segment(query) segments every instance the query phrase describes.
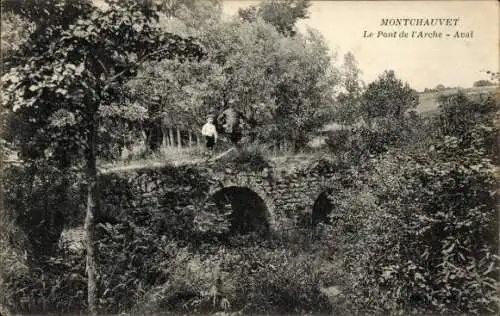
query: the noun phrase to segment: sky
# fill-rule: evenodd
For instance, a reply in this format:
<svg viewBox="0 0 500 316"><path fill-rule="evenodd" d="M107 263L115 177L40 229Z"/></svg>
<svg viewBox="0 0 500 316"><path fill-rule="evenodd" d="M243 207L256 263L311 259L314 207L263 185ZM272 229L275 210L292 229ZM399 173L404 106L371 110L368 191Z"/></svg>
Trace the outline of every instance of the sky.
<svg viewBox="0 0 500 316"><path fill-rule="evenodd" d="M434 87L439 84L451 87L471 87L475 80L489 79L484 70L499 71L499 5L497 1L443 1L312 1L309 19L299 22L299 30L305 30L310 26L323 34L332 52L337 54L337 63L342 63L342 56L350 50L356 58L363 73L362 77L365 82L373 82L384 70L393 69L398 77L409 83L411 87L420 90ZM381 19L414 18L418 19L447 18L458 18L457 26L381 26ZM239 8L258 3L258 1L238 0L224 0L223 5L224 13L228 15L235 14ZM418 31L442 33L442 38L411 38L412 31ZM379 30L387 34L396 31L397 37L402 30L408 33L408 38L377 37ZM452 38L456 31L472 34L472 38ZM374 33L373 38L363 37L365 31Z"/></svg>

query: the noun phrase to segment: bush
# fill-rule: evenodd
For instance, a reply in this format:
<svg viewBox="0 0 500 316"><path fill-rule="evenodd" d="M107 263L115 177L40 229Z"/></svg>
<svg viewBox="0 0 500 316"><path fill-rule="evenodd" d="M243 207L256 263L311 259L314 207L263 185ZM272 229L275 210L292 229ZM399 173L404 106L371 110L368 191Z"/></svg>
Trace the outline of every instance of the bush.
<svg viewBox="0 0 500 316"><path fill-rule="evenodd" d="M29 270L23 250L28 242L24 233L17 227L12 219L6 214L5 209L0 209L0 293L0 313L3 307L15 308L16 306L15 297L17 297L16 293L18 289L14 286L12 286L11 281L27 274Z"/></svg>
<svg viewBox="0 0 500 316"><path fill-rule="evenodd" d="M52 312L65 313L69 313L82 311L86 309L87 287L87 283L85 273L85 259L84 255L63 248L52 257L39 258L36 266L23 265L21 269L14 269L14 266L8 267L14 272L2 275L2 300L5 305L10 308L12 312L21 313L48 313Z"/></svg>
<svg viewBox="0 0 500 316"><path fill-rule="evenodd" d="M30 257L38 260L39 256L51 255L56 251L58 241L64 225L71 225L75 219L81 218L82 203L83 201L78 180L74 174L63 171L41 162L36 162L27 166L10 166L2 170L1 179L3 201L7 216L14 220L15 225L21 229L27 237L29 241L26 249Z"/></svg>
<svg viewBox="0 0 500 316"><path fill-rule="evenodd" d="M389 153L380 157L371 175L365 196L353 190L352 201L344 204L344 210L351 216L342 216L337 237L343 247L342 251L346 257L345 266L349 288L349 299L359 311L373 313L397 312L410 313L458 313L477 314L494 313L498 311L496 298L498 262L496 237L497 227L494 192L496 186L490 161L482 156L480 151L464 150L461 143L455 138L449 138L435 145L435 150L429 154L407 154ZM372 197L367 200L366 193Z"/></svg>
<svg viewBox="0 0 500 316"><path fill-rule="evenodd" d="M322 286L327 286L329 282L339 282L338 277L329 262L317 258L313 259L307 254L296 254L287 249L279 249L272 251L253 249L252 259L241 264L255 265L255 271L249 271L243 275L248 276L241 283L246 293L246 305L243 310L247 313L308 313L329 312L333 308L329 303L328 299L321 291Z"/></svg>
<svg viewBox="0 0 500 316"><path fill-rule="evenodd" d="M498 159L499 150L498 145L498 128L494 123L494 116L498 115L499 105L499 99L491 94L483 95L476 97L469 96L462 92L447 96L441 96L439 99L439 105L441 112L436 123L437 129L437 137L451 136L459 138L465 147L469 147L474 146L476 149L484 151L487 157L493 159Z"/></svg>
<svg viewBox="0 0 500 316"><path fill-rule="evenodd" d="M208 248L206 252L200 253L170 244L166 247L168 255L158 264L167 276L164 283L151 289L145 296L141 304L137 306L137 311L146 307L150 310L164 310L177 311L188 310L201 313L221 311L240 311L244 313L283 313L326 312L332 309L327 297L321 292L322 285L328 285L327 280L337 279L330 263L317 259L313 260L307 255L298 256L290 251L282 248L272 250L261 246L226 248L217 246Z"/></svg>
<svg viewBox="0 0 500 316"><path fill-rule="evenodd" d="M100 288L101 310L113 313L130 310L140 312L174 311L211 312L226 310L243 310L250 313L318 311L325 311L331 308L326 297L320 292L322 284L327 282L335 272L325 270L325 261L313 260L306 256L297 257L296 253L280 248L273 250L261 245L252 246L234 245L229 248L216 244L207 244L197 245L193 248L181 241L174 242L147 232L144 228L119 225L109 226L103 229L109 231L108 237L102 238L99 243L101 281Z"/></svg>
<svg viewBox="0 0 500 316"><path fill-rule="evenodd" d="M344 262L347 301L352 302L353 312L382 314L387 313L494 314L498 312L498 250L497 237L498 221L496 207L494 168L491 159L496 149L492 140L497 134L492 118L499 105L490 97L475 101L461 93L441 100L442 112L438 119L422 125L414 124L417 143L397 150L378 146L377 137L361 134L362 144L367 144L368 152L381 152L365 172L345 174L355 186L345 190L334 190L331 195L332 219L338 231L330 235L339 246ZM396 138L386 138L386 143L393 145L407 138L394 134ZM359 151L360 146L353 146L353 151Z"/></svg>
<svg viewBox="0 0 500 316"><path fill-rule="evenodd" d="M271 166L267 160L264 155L261 147L257 145L250 145L240 148L236 148L236 150L222 157L213 163L212 167L216 169L225 168L233 168L237 170L246 170L261 171L266 168L270 168Z"/></svg>
<svg viewBox="0 0 500 316"><path fill-rule="evenodd" d="M107 223L98 225L98 264L100 277L99 288L99 304L101 312L110 313L115 313L125 310L129 310L134 306L135 302L141 300L144 294L152 288L164 282L166 277L159 263L168 258L165 252L166 238L144 226L136 225L133 221L129 223L125 221L114 225Z"/></svg>
<svg viewBox="0 0 500 316"><path fill-rule="evenodd" d="M329 151L337 156L345 164L353 166L364 162L370 158L379 154L386 152L392 148L398 148L407 146L421 136L423 122L419 116L412 111L406 116L398 119L392 118L379 118L373 119L371 126L354 126L348 129L333 131L326 140Z"/></svg>
<svg viewBox="0 0 500 316"><path fill-rule="evenodd" d="M164 311L180 312L184 311L204 313L222 311L243 311L247 313L289 313L330 311L332 307L321 289L333 282L340 282L337 273L330 262L320 256L314 259L304 254L300 255L299 250L277 241L264 241L256 235L225 238L223 244L219 238L207 243L206 233L216 238L219 234L211 227L202 235L186 232L183 236L192 236L193 238L172 239L172 236L164 235L159 231L151 230L148 225L138 225L132 215L115 224L99 224L98 263L100 274L99 294L101 311L108 313L127 311L140 313ZM221 228L220 224L215 223L216 228Z"/></svg>

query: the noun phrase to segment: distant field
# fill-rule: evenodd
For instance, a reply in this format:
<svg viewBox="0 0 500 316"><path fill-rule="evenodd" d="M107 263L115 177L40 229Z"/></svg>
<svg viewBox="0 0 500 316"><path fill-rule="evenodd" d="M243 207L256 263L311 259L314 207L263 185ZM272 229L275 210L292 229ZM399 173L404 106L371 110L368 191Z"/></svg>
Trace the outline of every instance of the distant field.
<svg viewBox="0 0 500 316"><path fill-rule="evenodd" d="M442 91L436 92L431 92L419 93L419 99L420 103L415 110L420 113L426 115L430 115L438 111L438 105L437 100L440 95L448 95L456 93L459 89L454 88L452 89L447 89ZM499 88L496 86L486 86L488 87L483 87L460 89L463 91L468 94L478 94L492 92Z"/></svg>
<svg viewBox="0 0 500 316"><path fill-rule="evenodd" d="M430 116L438 112L438 99L440 95L450 95L458 92L459 88L451 88L436 92L423 92L419 93L419 104L416 109L417 112L424 116ZM336 122L331 122L326 124L321 128L316 137L310 142L310 146L315 147L319 147L323 145L326 137L324 133L341 129L347 127L340 124ZM497 84L497 86L489 86L481 87L465 88L459 89L470 95L474 95L487 93L492 92L500 88Z"/></svg>

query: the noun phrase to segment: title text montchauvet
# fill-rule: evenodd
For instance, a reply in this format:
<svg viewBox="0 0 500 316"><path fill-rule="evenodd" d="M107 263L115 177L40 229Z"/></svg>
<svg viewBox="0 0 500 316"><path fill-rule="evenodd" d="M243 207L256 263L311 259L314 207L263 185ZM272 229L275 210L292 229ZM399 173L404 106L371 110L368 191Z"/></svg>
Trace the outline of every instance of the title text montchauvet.
<svg viewBox="0 0 500 316"><path fill-rule="evenodd" d="M460 19L458 18L382 18L380 26L457 26Z"/></svg>

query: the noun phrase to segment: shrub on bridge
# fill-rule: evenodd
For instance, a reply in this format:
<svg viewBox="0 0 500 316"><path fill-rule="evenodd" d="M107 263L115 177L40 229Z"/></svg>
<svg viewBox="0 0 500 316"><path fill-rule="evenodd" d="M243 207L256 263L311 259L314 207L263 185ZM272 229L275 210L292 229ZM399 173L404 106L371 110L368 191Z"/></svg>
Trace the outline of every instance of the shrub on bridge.
<svg viewBox="0 0 500 316"><path fill-rule="evenodd" d="M361 163L372 157L388 151L392 148L397 148L406 146L417 139L422 137L423 121L416 113L410 112L407 116L397 119L389 117L373 119L371 125L353 126L349 128L331 132L325 142L332 153L347 167Z"/></svg>
<svg viewBox="0 0 500 316"><path fill-rule="evenodd" d="M271 166L269 162L265 157L265 154L263 148L257 144L253 145L247 145L240 147L229 153L213 163L212 163L211 167L217 169L232 168L236 170L253 171L261 171L266 168L270 168Z"/></svg>

